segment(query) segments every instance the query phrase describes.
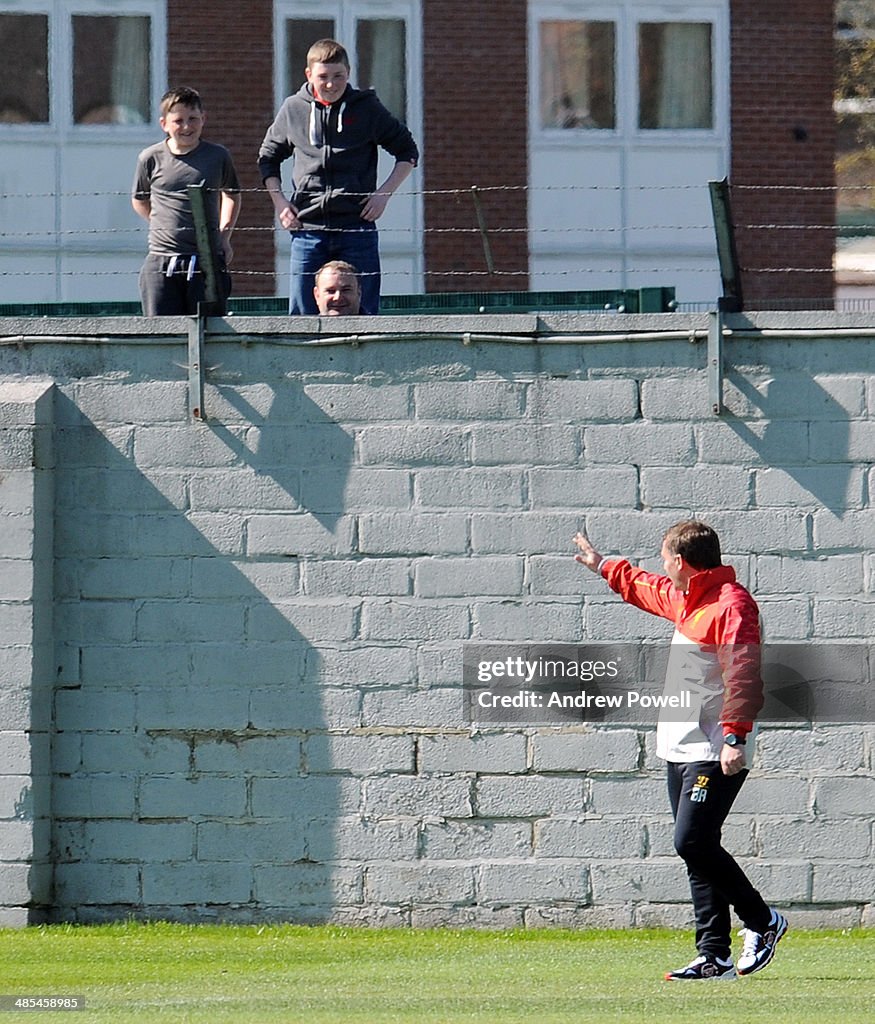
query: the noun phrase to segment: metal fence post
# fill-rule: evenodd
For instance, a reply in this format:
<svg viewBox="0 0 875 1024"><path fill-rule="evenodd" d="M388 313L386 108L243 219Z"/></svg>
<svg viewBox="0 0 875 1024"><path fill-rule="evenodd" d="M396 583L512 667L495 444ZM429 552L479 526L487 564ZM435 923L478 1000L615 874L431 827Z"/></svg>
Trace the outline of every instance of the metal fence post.
<svg viewBox="0 0 875 1024"><path fill-rule="evenodd" d="M198 262L205 279L205 290L206 302L201 304L199 315L223 315L224 311L219 292L216 256L211 244L210 229L207 216L204 181L196 185L188 186L187 191L189 198L194 222L198 254Z"/></svg>
<svg viewBox="0 0 875 1024"><path fill-rule="evenodd" d="M205 368L204 363L205 321L208 315L225 315L224 302L220 296L216 255L211 244L211 236L205 198L205 185L203 181L187 188L194 222L200 271L204 274L205 301L198 303L197 315L189 319L188 347L189 411L192 420L203 421L207 418L204 407Z"/></svg>
<svg viewBox="0 0 875 1024"><path fill-rule="evenodd" d="M725 312L741 312L743 308L743 301L740 270L738 260L734 224L732 217L729 184L727 178L708 182L716 238L717 252L722 284L723 295L719 302L719 308Z"/></svg>
<svg viewBox="0 0 875 1024"><path fill-rule="evenodd" d="M723 377L724 373L723 352L723 312L719 309L709 312L707 343L707 372L709 403L713 415L719 416L723 411Z"/></svg>

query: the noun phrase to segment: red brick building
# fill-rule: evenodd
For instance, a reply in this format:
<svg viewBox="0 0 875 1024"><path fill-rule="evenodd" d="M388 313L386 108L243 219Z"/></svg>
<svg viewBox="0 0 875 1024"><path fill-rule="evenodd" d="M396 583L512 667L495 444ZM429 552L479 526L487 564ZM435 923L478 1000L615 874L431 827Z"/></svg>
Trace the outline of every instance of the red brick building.
<svg viewBox="0 0 875 1024"><path fill-rule="evenodd" d="M45 48L44 71L0 103L0 151L5 165L20 169L4 176L3 197L0 266L32 266L28 289L51 280L58 299L82 294L83 287L132 298L143 237L125 203L136 152L157 138L156 103L167 84L192 84L208 103L207 136L230 147L246 189L260 189L255 160L261 138L283 96L302 81L303 54L313 38L333 33L350 48L355 84L375 87L386 103L406 119L421 145L422 163L380 222L387 292L634 287L650 284L676 285L680 300L705 301L720 293L706 181L730 177L745 298L750 304L825 302L832 296L834 193L833 6L820 0L789 0L779 8L753 0L604 0L596 5L582 0L326 0L316 6L306 0L119 0L116 4L18 1L0 8L0 54L18 82ZM285 254L266 196L247 193L235 242L236 294L282 294ZM96 112L81 100L89 89L112 100ZM53 214L30 194L61 195ZM107 40L107 60L94 62L94 40ZM100 246L85 236L96 226L109 232ZM34 242L36 223L55 239L51 244ZM86 274L99 257L109 269ZM16 104L31 102L23 120ZM145 77L139 95L131 82Z"/></svg>
<svg viewBox="0 0 875 1024"><path fill-rule="evenodd" d="M822 0L793 0L780 6L751 0L731 0L732 77L731 180L734 188L733 206L746 301L762 304L773 298L806 299L831 297L835 232L824 229L835 222L835 117L833 111L833 5ZM779 228L752 225L789 225ZM781 271L788 266L802 269Z"/></svg>

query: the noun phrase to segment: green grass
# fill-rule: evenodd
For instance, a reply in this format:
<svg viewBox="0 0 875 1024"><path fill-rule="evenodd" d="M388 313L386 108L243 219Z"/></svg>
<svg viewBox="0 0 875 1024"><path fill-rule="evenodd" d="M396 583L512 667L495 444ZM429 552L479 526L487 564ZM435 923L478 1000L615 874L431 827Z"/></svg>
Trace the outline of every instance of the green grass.
<svg viewBox="0 0 875 1024"><path fill-rule="evenodd" d="M662 981L664 970L682 965L693 955L690 934L666 931L576 932L542 930L508 932L377 930L285 926L247 927L130 924L38 927L22 930L0 930L0 995L74 995L86 998L87 1009L76 1013L38 1012L38 1021L97 1022L159 1021L252 1024L274 1021L328 1024L411 1022L503 1024L553 1024L624 1021L646 1024L704 1024L736 1020L751 1024L870 1024L875 1018L875 931L790 932L771 967L753 977L725 983L681 984Z"/></svg>

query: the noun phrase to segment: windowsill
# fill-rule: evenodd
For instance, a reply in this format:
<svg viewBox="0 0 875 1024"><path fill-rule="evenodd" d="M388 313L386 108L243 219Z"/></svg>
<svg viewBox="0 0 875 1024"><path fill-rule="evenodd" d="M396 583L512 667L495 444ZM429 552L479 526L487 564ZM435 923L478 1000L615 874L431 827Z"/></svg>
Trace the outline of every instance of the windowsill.
<svg viewBox="0 0 875 1024"><path fill-rule="evenodd" d="M531 132L531 139L534 144L560 148L586 146L615 146L628 143L660 146L667 143L695 146L705 142L722 143L724 136L720 131L712 129L636 129L630 133L622 130L592 129L556 129L552 130L538 129Z"/></svg>

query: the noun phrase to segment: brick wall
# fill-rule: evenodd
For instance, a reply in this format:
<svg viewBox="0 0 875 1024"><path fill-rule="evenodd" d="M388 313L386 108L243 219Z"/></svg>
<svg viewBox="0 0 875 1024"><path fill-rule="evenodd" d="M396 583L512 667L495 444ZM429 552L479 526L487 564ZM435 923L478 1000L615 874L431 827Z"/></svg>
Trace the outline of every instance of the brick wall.
<svg viewBox="0 0 875 1024"><path fill-rule="evenodd" d="M754 0L731 0L733 203L745 295L755 309L780 301L831 300L834 233L823 228L834 221L834 153L832 5L818 0L795 0L777 10ZM489 276L473 194L427 195L425 205L427 291L527 289L527 43L526 2L515 0L502 5L500 32L495 28L495 3L426 0L423 7L424 154L421 184L429 193L470 188L497 189L479 194L495 271ZM183 4L171 0L168 7L170 81L190 83L204 92L209 114L208 137L226 144L232 152L245 189L262 187L254 164L261 138L274 113L272 3L262 0L240 5L221 0ZM273 210L263 194L246 195L235 246L239 294L274 294ZM811 230L755 229L763 224L809 225ZM815 191L769 191L769 187L790 185Z"/></svg>
<svg viewBox="0 0 875 1024"><path fill-rule="evenodd" d="M819 0L793 0L779 6L751 0L731 0L731 46L732 52L731 109L733 206L745 298L755 309L772 300L832 300L834 233L827 228L834 223L835 118L832 108L833 78L833 5ZM752 225L794 225L795 229L756 228Z"/></svg>
<svg viewBox="0 0 875 1024"><path fill-rule="evenodd" d="M496 25L496 7L487 0L428 0L423 4L424 186L429 192L510 186L512 191L486 191L479 197L486 226L494 230L489 240L495 273L489 275L472 194L425 196L427 291L527 289L527 200L524 188L528 180L527 149L527 4L521 0L501 4L500 27ZM462 234L439 233L448 228L464 229ZM474 277L453 277L459 272L478 275Z"/></svg>
<svg viewBox="0 0 875 1024"><path fill-rule="evenodd" d="M269 0L248 0L243 4L220 0L196 0L184 3L171 0L168 4L168 77L171 85L186 84L198 89L204 99L208 118L205 137L226 146L231 152L243 190L261 189L262 183L256 165L258 150L265 132L274 117L273 56L273 3ZM245 192L238 227L233 239L235 258L235 289L242 295L274 295L273 209L265 193Z"/></svg>
<svg viewBox="0 0 875 1024"><path fill-rule="evenodd" d="M671 826L650 726L485 726L473 732L461 709L462 642L666 640L667 624L629 609L571 559L570 537L583 524L598 544L657 568L660 531L691 511L712 521L723 536L725 555L758 595L771 641L869 644L872 634L872 467L875 342L861 318L752 319L765 327L818 331L793 340L732 337L724 417L710 415L703 345L688 341L704 317L543 317L541 337L560 326L578 342L520 344L500 337L538 331L534 317L462 319L450 333L442 320L383 320L394 333L354 345L296 345L285 321L232 320L208 340L207 424L188 422L182 323L114 320L118 338L109 342L100 323L39 324L59 339L28 344L22 321L0 327L23 342L0 349L0 376L54 381L54 427L54 702L27 678L0 674L1 706L24 684L39 720L52 719L54 891L32 889L30 912L77 920L147 917L438 925L687 925L690 919L684 870L671 848ZM812 727L769 726L759 736L756 768L727 827L727 840L771 900L788 909L795 924L872 924L874 726L818 723ZM20 845L36 816L26 795L36 774L19 740L34 728L21 720L0 761L0 859L22 885L39 854ZM20 648L27 593L10 589L11 571L34 554L23 533L14 544L12 480L30 470L3 466L5 588L0 592L0 648ZM21 445L29 413L0 400L0 433ZM27 912L26 892L0 888L7 921ZM648 332L646 340L585 340L606 329ZM841 340L832 329L857 327L860 335Z"/></svg>

